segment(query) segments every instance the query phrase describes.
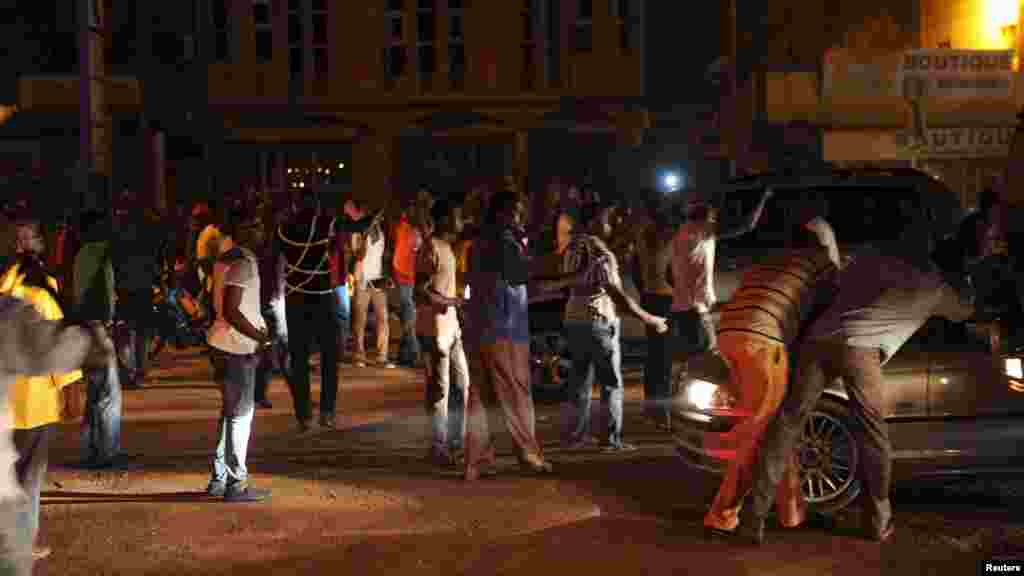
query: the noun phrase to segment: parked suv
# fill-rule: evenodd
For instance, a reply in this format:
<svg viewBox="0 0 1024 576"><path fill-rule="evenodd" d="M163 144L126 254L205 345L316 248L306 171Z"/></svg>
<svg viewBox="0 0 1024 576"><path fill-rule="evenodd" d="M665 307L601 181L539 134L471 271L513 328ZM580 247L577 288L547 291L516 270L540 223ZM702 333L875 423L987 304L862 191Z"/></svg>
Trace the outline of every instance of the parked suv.
<svg viewBox="0 0 1024 576"><path fill-rule="evenodd" d="M885 380L885 412L893 448L894 470L897 478L1004 471L1024 460L1024 376L1011 326L1015 319L1003 316L987 323L953 323L938 317L931 318L883 368ZM781 250L790 208L809 198L822 199L844 254L855 258L859 248L903 241L901 224L913 221L911 211L921 215L933 230L952 230L962 215L955 196L939 182L917 171L841 171L808 176L751 178L726 191L723 206L754 203L766 184L776 189L758 229L752 234L719 245L718 296L725 301L736 288L743 270L757 258ZM679 391L674 400L674 428L680 455L690 464L718 472L734 454L729 432L743 416L735 410L726 364L712 353L693 361L677 381ZM852 436L847 394L839 380L827 390L808 421L798 448L804 494L814 510L828 514L848 506L861 491L856 477L860 459Z"/></svg>

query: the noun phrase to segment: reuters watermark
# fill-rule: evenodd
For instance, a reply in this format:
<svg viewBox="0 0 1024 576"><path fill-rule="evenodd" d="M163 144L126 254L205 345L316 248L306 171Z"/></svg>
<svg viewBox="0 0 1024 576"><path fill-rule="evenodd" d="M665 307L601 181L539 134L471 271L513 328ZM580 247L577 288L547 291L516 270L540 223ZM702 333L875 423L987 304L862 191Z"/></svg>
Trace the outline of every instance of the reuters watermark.
<svg viewBox="0 0 1024 576"><path fill-rule="evenodd" d="M1024 575L1024 558L997 557L980 562L978 574L983 575L1016 574Z"/></svg>

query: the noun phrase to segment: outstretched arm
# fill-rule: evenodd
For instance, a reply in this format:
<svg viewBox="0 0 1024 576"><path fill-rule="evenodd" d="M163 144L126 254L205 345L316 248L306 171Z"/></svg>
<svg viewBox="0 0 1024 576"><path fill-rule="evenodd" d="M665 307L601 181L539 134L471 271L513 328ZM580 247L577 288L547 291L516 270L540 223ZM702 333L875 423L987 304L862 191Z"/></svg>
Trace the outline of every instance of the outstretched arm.
<svg viewBox="0 0 1024 576"><path fill-rule="evenodd" d="M767 188L758 205L748 218L735 227L730 229L719 228L717 235L720 239L729 239L744 235L752 231L757 225L763 213L764 208L768 199L773 195L772 189Z"/></svg>

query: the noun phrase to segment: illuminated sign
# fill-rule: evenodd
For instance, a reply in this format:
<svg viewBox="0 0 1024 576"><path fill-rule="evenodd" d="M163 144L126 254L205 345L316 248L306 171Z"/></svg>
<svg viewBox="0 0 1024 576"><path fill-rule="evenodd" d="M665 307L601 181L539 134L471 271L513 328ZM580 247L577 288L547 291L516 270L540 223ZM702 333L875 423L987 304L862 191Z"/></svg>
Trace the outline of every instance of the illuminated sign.
<svg viewBox="0 0 1024 576"><path fill-rule="evenodd" d="M903 54L899 70L901 95L906 98L1013 98L1013 72L1014 52L1010 50L965 50L929 49L908 51Z"/></svg>
<svg viewBox="0 0 1024 576"><path fill-rule="evenodd" d="M973 127L931 128L925 131L926 144L919 152L924 157L940 157L959 158L982 157L1004 157L1008 154L1015 130L1015 126L975 126Z"/></svg>

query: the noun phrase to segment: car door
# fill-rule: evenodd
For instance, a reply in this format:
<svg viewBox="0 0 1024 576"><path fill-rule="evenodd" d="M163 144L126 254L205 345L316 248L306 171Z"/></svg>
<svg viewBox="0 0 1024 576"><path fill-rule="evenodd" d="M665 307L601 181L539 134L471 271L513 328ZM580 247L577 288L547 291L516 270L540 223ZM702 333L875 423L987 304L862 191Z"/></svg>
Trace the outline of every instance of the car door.
<svg viewBox="0 0 1024 576"><path fill-rule="evenodd" d="M927 417L928 411L928 400L927 391L929 368L929 357L927 344L928 332L922 328L883 366L884 385L884 416L888 419L915 419Z"/></svg>
<svg viewBox="0 0 1024 576"><path fill-rule="evenodd" d="M928 383L928 411L931 418L961 418L998 413L1010 407L1001 405L1006 395L1000 388L1005 388L1005 379L1000 373L996 358L991 353L989 343L985 335L964 323L956 323L934 316L928 321L931 331L928 344L931 361Z"/></svg>

